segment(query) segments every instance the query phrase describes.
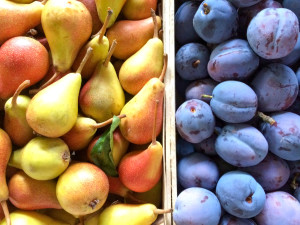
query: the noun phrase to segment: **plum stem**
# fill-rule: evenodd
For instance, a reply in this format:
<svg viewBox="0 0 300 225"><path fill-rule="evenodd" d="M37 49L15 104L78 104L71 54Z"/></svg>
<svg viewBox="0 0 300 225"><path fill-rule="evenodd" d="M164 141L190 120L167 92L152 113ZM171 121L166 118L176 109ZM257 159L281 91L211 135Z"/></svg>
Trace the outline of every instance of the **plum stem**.
<svg viewBox="0 0 300 225"><path fill-rule="evenodd" d="M24 89L30 85L30 80L25 80L25 81L21 83L15 92L12 98L12 107L16 106L17 102L17 98Z"/></svg>
<svg viewBox="0 0 300 225"><path fill-rule="evenodd" d="M166 73L168 62L168 55L166 54L164 54L164 63L162 71L160 77L159 75L159 79L162 83L163 81Z"/></svg>
<svg viewBox="0 0 300 225"><path fill-rule="evenodd" d="M263 113L258 111L257 113L260 118L265 122L271 124L269 125L274 125L276 122L272 117L268 116Z"/></svg>
<svg viewBox="0 0 300 225"><path fill-rule="evenodd" d="M212 99L214 97L211 95L202 94L201 97L204 98L208 98Z"/></svg>
<svg viewBox="0 0 300 225"><path fill-rule="evenodd" d="M204 3L203 5L204 9L204 14L206 15L210 13L210 10L207 4L208 3Z"/></svg>
<svg viewBox="0 0 300 225"><path fill-rule="evenodd" d="M163 214L170 213L174 210L171 208L169 209L155 209L153 210L154 214Z"/></svg>
<svg viewBox="0 0 300 225"><path fill-rule="evenodd" d="M117 43L116 39L114 40L113 41L107 56L103 64L106 68L107 67L109 63L114 51L116 47Z"/></svg>
<svg viewBox="0 0 300 225"><path fill-rule="evenodd" d="M193 68L197 68L200 63L200 60L199 59L195 61L192 63Z"/></svg>
<svg viewBox="0 0 300 225"><path fill-rule="evenodd" d="M299 186L297 182L297 180L300 175L300 173L295 173L295 174L292 181L290 185L293 189L295 189Z"/></svg>

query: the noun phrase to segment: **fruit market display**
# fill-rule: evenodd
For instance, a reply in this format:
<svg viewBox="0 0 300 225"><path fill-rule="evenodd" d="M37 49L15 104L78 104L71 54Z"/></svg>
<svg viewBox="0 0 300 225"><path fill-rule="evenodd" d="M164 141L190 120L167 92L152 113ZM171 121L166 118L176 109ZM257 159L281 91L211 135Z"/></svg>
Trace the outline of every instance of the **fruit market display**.
<svg viewBox="0 0 300 225"><path fill-rule="evenodd" d="M173 213L173 218L176 225L293 225L300 224L300 107L299 89L300 59L299 47L300 37L299 33L300 1L296 0L177 0L176 4L175 23L176 54L175 58L176 72L176 94L177 170L178 192Z"/></svg>
<svg viewBox="0 0 300 225"><path fill-rule="evenodd" d="M122 0L118 1L104 0L0 0L0 144L0 211L1 225L74 225L78 224L95 225L150 225L156 221L159 214L170 213L173 209L162 209L163 147L160 143L163 123L164 83L168 60L161 37L162 20L158 0Z"/></svg>

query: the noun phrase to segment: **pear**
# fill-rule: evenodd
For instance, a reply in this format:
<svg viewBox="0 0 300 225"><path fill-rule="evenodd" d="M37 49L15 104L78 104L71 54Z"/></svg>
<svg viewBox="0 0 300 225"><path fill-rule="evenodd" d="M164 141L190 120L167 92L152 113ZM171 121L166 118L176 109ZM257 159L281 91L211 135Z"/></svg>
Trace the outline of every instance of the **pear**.
<svg viewBox="0 0 300 225"><path fill-rule="evenodd" d="M41 23L41 14L44 7L43 2L35 1L29 4L22 4L7 0L0 0L0 25L1 29L0 36L0 45L4 43L7 40L13 37L25 35L28 30L35 27Z"/></svg>
<svg viewBox="0 0 300 225"><path fill-rule="evenodd" d="M125 60L142 48L147 42L150 39L154 36L154 26L153 19L150 15L150 17L145 19L139 20L120 20L115 23L107 32L107 37L110 43L115 39L118 43L118 44L113 54L113 56L119 59ZM161 18L156 15L157 25L157 29L161 29Z"/></svg>
<svg viewBox="0 0 300 225"><path fill-rule="evenodd" d="M26 4L34 2L36 0L9 0L12 1L16 3L21 3Z"/></svg>
<svg viewBox="0 0 300 225"><path fill-rule="evenodd" d="M70 152L68 146L59 138L35 137L24 146L23 148L13 151L9 160L9 165L23 170L27 175L34 179L39 180L50 180L55 178L59 176L68 166L70 162Z"/></svg>
<svg viewBox="0 0 300 225"><path fill-rule="evenodd" d="M80 217L82 219L83 216L95 212L101 208L105 202L108 196L109 186L108 179L105 173L99 168L93 164L84 162L76 162L78 163L71 164L63 174L59 177L56 188L56 194L59 202L63 209L76 217Z"/></svg>
<svg viewBox="0 0 300 225"><path fill-rule="evenodd" d="M0 98L5 99L12 97L15 92L20 85L25 80L30 80L30 85L33 85L42 79L46 74L48 70L49 66L49 57L48 52L44 46L39 42L35 39L23 36L18 36L20 37L15 37L8 40L0 47Z"/></svg>
<svg viewBox="0 0 300 225"><path fill-rule="evenodd" d="M150 10L153 9L155 12L157 5L157 0L127 0L123 8L122 7L122 12L125 18L131 20L137 20L144 19L152 15Z"/></svg>
<svg viewBox="0 0 300 225"><path fill-rule="evenodd" d="M129 144L129 143L122 135L119 128L117 128L113 133L113 148L111 149L112 153L112 157L114 162L115 167L116 165L117 167L122 157L126 154ZM102 135L98 135L90 142L87 151L87 157L90 162L94 162L93 161L91 158L91 152L94 146L100 137Z"/></svg>
<svg viewBox="0 0 300 225"><path fill-rule="evenodd" d="M119 72L119 76L120 82L124 90L130 94L134 95L138 93L146 83L148 81L152 78L160 76L163 67L164 59L163 61L164 53L164 48L162 40L158 36L158 27L155 13L152 9L152 16L154 24L154 36L138 51L130 57L123 63Z"/></svg>
<svg viewBox="0 0 300 225"><path fill-rule="evenodd" d="M55 220L50 217L40 213L33 211L18 210L16 211L15 211L10 214L12 225L57 225L69 225L69 223L65 223L57 220ZM3 219L0 223L0 225L7 225L5 221Z"/></svg>
<svg viewBox="0 0 300 225"><path fill-rule="evenodd" d="M5 112L4 119L4 128L10 137L13 143L18 146L24 146L35 136L32 129L28 124L26 118L26 111L31 100L28 96L24 95L20 95L22 90L29 86L30 82L29 80L25 80L19 87L16 91L12 98L8 99L4 107Z"/></svg>
<svg viewBox="0 0 300 225"><path fill-rule="evenodd" d="M6 170L7 166L12 150L12 144L10 139L8 135L5 131L0 128L0 178L0 182L1 186L0 187L0 202L5 216L6 224L8 225L12 224L10 222L10 218L6 202L9 196L9 192L8 187L6 181Z"/></svg>
<svg viewBox="0 0 300 225"><path fill-rule="evenodd" d="M53 63L55 67L57 72L65 72L70 69L79 51L89 38L91 34L92 30L92 19L91 15L88 10L83 3L76 0L48 0L43 10L41 17L41 21L44 32L50 47Z"/></svg>
<svg viewBox="0 0 300 225"><path fill-rule="evenodd" d="M67 133L73 127L76 122L78 113L78 101L79 93L81 86L81 72L82 68L89 57L92 51L89 47L86 56L83 60L81 65L75 73L70 73L66 75L57 81L51 84L40 91L33 97L30 103L26 112L26 118L29 125L34 131L41 135L54 138L59 137Z"/></svg>
<svg viewBox="0 0 300 225"><path fill-rule="evenodd" d="M75 151L80 150L86 147L87 147L97 130L98 129L103 127L111 123L113 119L112 118L105 121L101 123L96 123L96 121L90 118L82 116L78 116L76 123L70 131L61 137L69 147L70 151ZM120 115L117 117L122 118L126 117L124 116L126 115Z"/></svg>
<svg viewBox="0 0 300 225"><path fill-rule="evenodd" d="M19 171L11 177L8 183L9 195L9 199L11 203L15 206L20 209L27 210L32 210L50 208L54 208L59 209L61 208L56 197L56 181L52 180L41 181L39 180L33 179L27 175L23 171Z"/></svg>
<svg viewBox="0 0 300 225"><path fill-rule="evenodd" d="M43 213L44 214L51 217L52 218L56 220L58 220L67 223L69 225L78 225L78 219L64 210L63 209L59 209L49 208L50 209L46 209Z"/></svg>
<svg viewBox="0 0 300 225"><path fill-rule="evenodd" d="M106 15L106 11L109 6L113 11L115 13L113 14L111 19L108 24L108 27L111 27L115 22L120 12L126 1L127 0L95 0L96 5L99 18L102 23L104 23Z"/></svg>
<svg viewBox="0 0 300 225"><path fill-rule="evenodd" d="M124 92L121 86L115 70L110 60L111 57L116 45L116 42L113 42L112 46L106 59L104 62L99 62L92 76L83 87L80 92L79 100L79 104L81 109L84 114L94 119L98 122L102 122L112 117L119 114L125 103L125 97Z"/></svg>
<svg viewBox="0 0 300 225"><path fill-rule="evenodd" d="M106 31L107 25L111 17L112 13L113 13L111 9L108 9L106 19L101 29L98 34L95 35L92 40L89 41L80 51L76 58L74 63L72 67L75 71L79 66L86 52L89 47L93 48L93 53L83 68L82 73L81 73L83 78L90 78L90 77L93 73L99 61L104 61L106 58L108 54L109 48L109 40L104 35Z"/></svg>
<svg viewBox="0 0 300 225"><path fill-rule="evenodd" d="M163 113L162 103L163 101L165 84L161 82L166 71L167 65L167 56L166 54L165 59L164 67L160 78L154 78L150 79L138 93L129 101L125 105L121 111L121 114L126 114L126 118L122 119L119 126L123 136L130 142L135 144L142 145L151 142L152 138L152 126L154 119L153 115L154 113L153 103L159 99L157 120L156 129L156 134L158 135L162 129Z"/></svg>
<svg viewBox="0 0 300 225"><path fill-rule="evenodd" d="M163 149L162 145L156 140L156 127L157 109L158 101L155 102L154 118L152 136L152 141L146 150L142 150L132 151L128 153L122 158L118 168L119 177L121 182L128 188L133 191L138 192L144 192L148 191L154 187L158 183L161 178L162 174L162 169Z"/></svg>
<svg viewBox="0 0 300 225"><path fill-rule="evenodd" d="M118 204L112 205L108 207L101 213L99 217L99 221L98 225L142 225L140 224L147 225L151 225L157 218L159 214L169 213L173 210L169 209L167 210L157 209L155 205L147 203L148 204Z"/></svg>

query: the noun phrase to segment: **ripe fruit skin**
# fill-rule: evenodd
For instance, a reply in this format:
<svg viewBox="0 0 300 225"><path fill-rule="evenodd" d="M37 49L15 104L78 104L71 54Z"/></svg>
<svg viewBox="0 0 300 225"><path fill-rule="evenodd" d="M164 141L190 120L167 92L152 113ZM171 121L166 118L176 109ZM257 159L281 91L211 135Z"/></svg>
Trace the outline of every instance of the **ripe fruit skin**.
<svg viewBox="0 0 300 225"><path fill-rule="evenodd" d="M3 44L0 48L0 98L7 99L12 96L21 83L25 80L30 80L30 85L33 85L42 79L46 74L49 68L49 58L48 53L46 49L41 43L34 39L27 37L21 36L19 37L11 38Z"/></svg>

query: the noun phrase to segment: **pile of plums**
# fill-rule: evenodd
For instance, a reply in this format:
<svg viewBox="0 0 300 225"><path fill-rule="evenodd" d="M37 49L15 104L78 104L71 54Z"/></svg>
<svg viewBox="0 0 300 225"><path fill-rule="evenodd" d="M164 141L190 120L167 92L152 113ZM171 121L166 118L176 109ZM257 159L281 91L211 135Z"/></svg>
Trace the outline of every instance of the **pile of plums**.
<svg viewBox="0 0 300 225"><path fill-rule="evenodd" d="M175 61L176 71L176 106L178 194L173 215L176 225L292 225L300 224L300 189L297 185L300 181L300 39L299 31L300 1L296 0L177 0L176 4L175 25L176 53Z"/></svg>

